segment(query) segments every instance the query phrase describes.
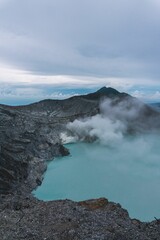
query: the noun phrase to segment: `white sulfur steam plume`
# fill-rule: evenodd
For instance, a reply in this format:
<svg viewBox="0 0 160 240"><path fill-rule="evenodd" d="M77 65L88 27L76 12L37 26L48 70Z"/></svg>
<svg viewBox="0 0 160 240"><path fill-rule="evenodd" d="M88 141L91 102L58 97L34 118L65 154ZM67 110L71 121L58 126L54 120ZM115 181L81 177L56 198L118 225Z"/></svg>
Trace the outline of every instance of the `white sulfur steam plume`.
<svg viewBox="0 0 160 240"><path fill-rule="evenodd" d="M118 99L111 100L105 99L100 105L100 114L88 118L76 120L67 124L68 133L64 133L60 136L64 144L65 143L79 141L97 141L104 145L108 145L111 146L119 141L121 141L124 135L131 129L141 127L143 120L139 123L140 118L138 118L142 115L144 104L133 98L127 98L122 100Z"/></svg>
<svg viewBox="0 0 160 240"><path fill-rule="evenodd" d="M123 124L118 120L114 121L99 114L90 118L81 120L76 120L72 123L68 123L67 127L70 131L76 138L77 139L81 141L87 140L88 141L92 141L96 140L101 142L99 143L110 145L110 143L122 139L123 135L122 133L126 130Z"/></svg>

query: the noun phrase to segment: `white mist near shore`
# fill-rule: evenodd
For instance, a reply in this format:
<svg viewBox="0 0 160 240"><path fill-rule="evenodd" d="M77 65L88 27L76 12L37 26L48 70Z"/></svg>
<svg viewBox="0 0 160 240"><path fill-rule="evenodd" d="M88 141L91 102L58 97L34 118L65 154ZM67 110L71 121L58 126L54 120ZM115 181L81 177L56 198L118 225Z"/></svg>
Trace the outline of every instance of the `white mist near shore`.
<svg viewBox="0 0 160 240"><path fill-rule="evenodd" d="M125 128L121 122L117 120L116 121L112 121L109 119L101 115L97 115L88 119L80 120L76 120L72 123L69 123L67 127L71 132L77 141L82 141L86 140L89 141L96 140L105 145L109 144L114 143L118 140L122 139Z"/></svg>
<svg viewBox="0 0 160 240"><path fill-rule="evenodd" d="M67 125L68 131L61 134L62 143L76 143L65 145L69 148L71 155L67 157L59 158L49 163L48 168L42 185L35 191L35 195L39 198L44 200L69 199L77 201L94 198L105 197L112 201L119 203L128 210L131 218L137 218L143 221L150 221L160 217L160 193L159 189L160 181L160 134L150 133L132 135L126 134L130 123L134 123L142 109L143 105L135 100L135 101L116 102L107 100L102 102L100 108L100 113L95 116L83 119L76 120ZM86 143L90 141L93 143Z"/></svg>
<svg viewBox="0 0 160 240"><path fill-rule="evenodd" d="M122 141L112 147L110 147L96 143L83 143L67 144L66 147L69 148L71 155L66 157L58 158L48 164L48 170L45 175L43 183L35 192L35 194L39 199L46 200L69 199L77 201L94 198L105 197L110 200L121 204L123 208L127 209L131 218L137 218L143 221L149 221L154 220L154 217L160 218L160 193L159 189L160 181L160 137L156 135L146 135L139 137L124 137Z"/></svg>
<svg viewBox="0 0 160 240"><path fill-rule="evenodd" d="M130 122L135 120L139 114L143 107L143 104L135 99L129 99L121 101L115 100L117 99L111 100L106 99L100 105L100 113L94 116L82 119L79 119L69 123L67 126L68 132L62 134L61 136L62 142L66 142L83 141L87 140L88 141L96 141L104 145L112 145L116 144L123 139L123 137L126 133L128 129L128 126Z"/></svg>

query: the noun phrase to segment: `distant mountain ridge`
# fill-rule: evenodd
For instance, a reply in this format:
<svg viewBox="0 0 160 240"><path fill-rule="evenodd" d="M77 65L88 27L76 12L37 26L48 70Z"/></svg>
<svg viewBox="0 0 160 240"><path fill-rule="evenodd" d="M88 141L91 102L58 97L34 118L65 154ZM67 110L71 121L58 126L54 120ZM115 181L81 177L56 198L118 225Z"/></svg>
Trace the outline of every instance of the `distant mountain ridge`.
<svg viewBox="0 0 160 240"><path fill-rule="evenodd" d="M94 93L90 93L85 95L82 95L78 96L89 100L99 100L101 98L106 98L104 97L111 98L119 97L130 96L126 93L122 93L113 88L109 87L103 87L101 88L95 92Z"/></svg>
<svg viewBox="0 0 160 240"><path fill-rule="evenodd" d="M160 102L156 103L152 103L149 105L155 109L155 110L160 111Z"/></svg>
<svg viewBox="0 0 160 240"><path fill-rule="evenodd" d="M110 87L106 88L108 87L103 87L101 88L95 92L93 93L88 94L84 96L83 97L87 99L96 99L102 97L112 97L119 96L121 93L115 89Z"/></svg>
<svg viewBox="0 0 160 240"><path fill-rule="evenodd" d="M35 115L35 113L39 114L48 115L53 115L61 117L68 116L72 116L74 115L78 117L78 116L82 116L93 115L97 113L99 105L100 100L104 99L105 98L118 98L122 99L125 97L132 97L125 93L121 93L116 90L112 88L103 87L96 91L96 92L83 95L74 96L67 99L45 99L38 102L33 103L26 105L17 106L1 105L0 103L0 107L7 110L26 112L30 112L31 115Z"/></svg>

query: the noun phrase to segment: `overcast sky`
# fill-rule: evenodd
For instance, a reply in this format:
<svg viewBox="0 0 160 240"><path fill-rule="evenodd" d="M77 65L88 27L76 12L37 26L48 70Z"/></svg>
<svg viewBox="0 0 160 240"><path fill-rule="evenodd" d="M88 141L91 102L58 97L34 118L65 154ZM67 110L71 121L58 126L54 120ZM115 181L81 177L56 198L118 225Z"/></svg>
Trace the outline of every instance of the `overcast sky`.
<svg viewBox="0 0 160 240"><path fill-rule="evenodd" d="M114 87L121 91L126 91L141 98L160 101L160 0L53 0L0 0L0 81L1 85L0 94L0 102L5 102L5 99L22 98L32 99L61 97L68 96L72 93L77 94L78 89L95 89L104 85ZM65 89L72 89L67 93Z"/></svg>

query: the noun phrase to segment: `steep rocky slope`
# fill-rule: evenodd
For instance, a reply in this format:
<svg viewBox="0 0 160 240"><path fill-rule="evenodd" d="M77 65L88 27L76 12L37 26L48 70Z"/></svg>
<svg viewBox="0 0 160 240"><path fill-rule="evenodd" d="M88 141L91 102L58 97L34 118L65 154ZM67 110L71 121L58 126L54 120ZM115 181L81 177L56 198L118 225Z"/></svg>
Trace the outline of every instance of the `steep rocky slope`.
<svg viewBox="0 0 160 240"><path fill-rule="evenodd" d="M32 188L35 186L36 182L41 182L41 176L45 169L46 165L45 160L49 160L55 156L68 154L68 152L61 144L59 134L64 129L66 123L75 119L75 118L89 116L97 113L98 109L98 102L86 101L88 100L75 98L63 101L45 100L31 105L19 107L13 107L1 105L0 108L0 132L1 136L0 143L0 192L8 192L13 190L19 183L22 184L28 179L27 187Z"/></svg>
<svg viewBox="0 0 160 240"><path fill-rule="evenodd" d="M141 105L140 111L132 121L128 121L128 133L143 131L150 131L152 130L159 131L160 127L160 114L148 106L141 103L137 100L125 93L121 93L111 88L103 88L94 93L82 96L73 97L65 100L46 100L36 103L24 106L15 107L0 105L0 191L1 227L1 239L115 239L158 239L159 221L154 222L149 225L144 225L136 221L133 223L129 218L126 212L117 205L109 203L109 208L88 209L88 204L86 210L86 205L65 201L44 203L33 198L30 194L32 189L41 183L43 174L46 169L46 160L54 159L54 156L69 154L68 150L61 144L60 133L64 131L67 123L78 118L88 117L96 114L100 112L99 104L105 98L112 100L112 105L127 103L126 109L134 109L137 105ZM47 219L47 213L51 210L55 214L49 219ZM43 230L44 234L40 235L41 229L41 220L43 223ZM122 226L118 227L116 221L122 221ZM73 208L78 209L74 217ZM151 235L150 226L153 231L153 238ZM59 215L59 209L64 212ZM108 226L111 226L111 230L107 230ZM116 226L121 229L116 231ZM22 235L24 230L27 235ZM35 221L34 225L29 224ZM137 232L134 235L134 228ZM77 218L72 221L75 216ZM105 225L102 221L106 221ZM52 237L53 231L55 235ZM130 236L130 231L133 236Z"/></svg>

